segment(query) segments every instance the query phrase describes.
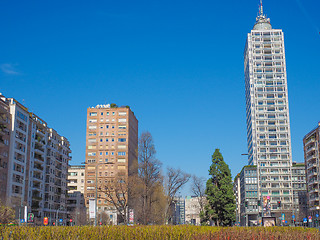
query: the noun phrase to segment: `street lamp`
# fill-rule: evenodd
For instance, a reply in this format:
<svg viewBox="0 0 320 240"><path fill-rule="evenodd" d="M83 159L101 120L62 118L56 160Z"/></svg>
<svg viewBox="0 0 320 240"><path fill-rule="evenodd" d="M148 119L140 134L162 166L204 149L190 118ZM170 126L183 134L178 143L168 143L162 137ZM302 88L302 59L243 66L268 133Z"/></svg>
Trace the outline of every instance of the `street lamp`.
<svg viewBox="0 0 320 240"><path fill-rule="evenodd" d="M56 226L58 226L58 218L59 210L62 210L63 212L64 208L64 207L61 206L57 209L56 214Z"/></svg>

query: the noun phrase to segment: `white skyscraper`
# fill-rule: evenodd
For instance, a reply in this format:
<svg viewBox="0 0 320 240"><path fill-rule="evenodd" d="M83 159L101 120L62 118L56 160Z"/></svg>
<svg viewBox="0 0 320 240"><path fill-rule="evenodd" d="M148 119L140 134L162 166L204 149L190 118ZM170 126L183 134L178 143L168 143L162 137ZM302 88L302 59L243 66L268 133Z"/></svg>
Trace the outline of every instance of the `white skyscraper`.
<svg viewBox="0 0 320 240"><path fill-rule="evenodd" d="M257 206L260 216L266 216L266 211L263 211L263 201L268 201L272 216L279 217L283 212L287 220L291 220L292 206L292 189L291 168L292 162L288 96L286 67L284 43L284 36L281 29L272 29L269 18L264 15L262 3L253 29L248 35L244 55L244 62L246 97L246 102L248 157L249 165L257 165L258 188L257 197L261 202L261 207ZM290 213L290 217L286 214Z"/></svg>

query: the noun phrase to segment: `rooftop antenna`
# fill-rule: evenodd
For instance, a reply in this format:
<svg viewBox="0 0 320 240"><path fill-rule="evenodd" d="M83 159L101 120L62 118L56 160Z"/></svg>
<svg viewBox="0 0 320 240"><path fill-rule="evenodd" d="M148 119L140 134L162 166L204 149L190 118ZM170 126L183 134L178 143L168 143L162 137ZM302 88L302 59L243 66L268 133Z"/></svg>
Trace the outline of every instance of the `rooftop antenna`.
<svg viewBox="0 0 320 240"><path fill-rule="evenodd" d="M260 0L260 15L263 16L263 7L262 0Z"/></svg>

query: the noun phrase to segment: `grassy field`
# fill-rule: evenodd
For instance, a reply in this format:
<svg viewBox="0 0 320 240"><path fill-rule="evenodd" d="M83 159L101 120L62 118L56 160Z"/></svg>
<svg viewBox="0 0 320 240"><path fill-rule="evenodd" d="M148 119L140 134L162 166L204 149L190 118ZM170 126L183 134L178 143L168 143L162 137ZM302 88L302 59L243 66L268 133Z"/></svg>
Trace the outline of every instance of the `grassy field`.
<svg viewBox="0 0 320 240"><path fill-rule="evenodd" d="M240 227L221 228L217 227L180 226L134 226L130 227L126 226L111 226L95 227L89 226L75 227L19 227L13 226L11 227L0 227L1 239L17 239L44 240L57 239L61 240L68 239L68 240L81 239L135 239L139 240L150 239L191 239L204 240L209 239L216 240L225 239L254 240L258 239L283 240L289 240L320 239L320 232L316 229L305 228L275 227L271 227L267 228L259 227L248 228Z"/></svg>

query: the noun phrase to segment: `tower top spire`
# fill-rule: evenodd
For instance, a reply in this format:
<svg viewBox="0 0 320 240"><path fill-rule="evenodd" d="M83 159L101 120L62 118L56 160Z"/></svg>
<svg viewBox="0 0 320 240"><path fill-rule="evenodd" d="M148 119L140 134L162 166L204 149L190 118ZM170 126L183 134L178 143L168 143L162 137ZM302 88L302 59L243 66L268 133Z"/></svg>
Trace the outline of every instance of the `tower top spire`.
<svg viewBox="0 0 320 240"><path fill-rule="evenodd" d="M263 7L262 0L260 0L259 11L259 13L256 19L256 22L254 26L254 30L263 30L272 29L270 22L270 19L266 17L266 16L263 11Z"/></svg>
<svg viewBox="0 0 320 240"><path fill-rule="evenodd" d="M263 13L263 7L262 0L260 0L259 12L260 16L264 16Z"/></svg>

